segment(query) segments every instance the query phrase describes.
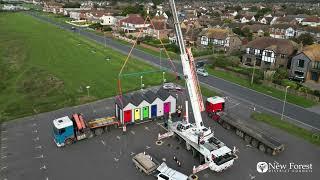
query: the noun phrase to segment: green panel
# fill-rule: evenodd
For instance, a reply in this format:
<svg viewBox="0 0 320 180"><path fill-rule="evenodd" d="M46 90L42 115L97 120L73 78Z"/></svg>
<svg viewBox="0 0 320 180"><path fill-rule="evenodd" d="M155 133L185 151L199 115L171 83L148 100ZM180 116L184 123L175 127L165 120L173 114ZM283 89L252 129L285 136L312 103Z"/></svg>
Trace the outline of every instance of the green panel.
<svg viewBox="0 0 320 180"><path fill-rule="evenodd" d="M149 107L147 106L145 107L143 107L143 119L145 119L149 118Z"/></svg>

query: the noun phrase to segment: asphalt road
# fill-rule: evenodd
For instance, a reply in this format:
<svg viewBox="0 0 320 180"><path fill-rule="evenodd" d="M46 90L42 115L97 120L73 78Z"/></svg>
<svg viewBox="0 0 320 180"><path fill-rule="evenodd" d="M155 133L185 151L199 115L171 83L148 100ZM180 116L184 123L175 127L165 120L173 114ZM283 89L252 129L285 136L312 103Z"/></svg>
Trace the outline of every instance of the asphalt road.
<svg viewBox="0 0 320 180"><path fill-rule="evenodd" d="M172 138L165 139L160 147L155 144L158 133L164 132L160 125L162 121L149 122L138 125L128 126L126 135L122 135L121 129L113 129L101 136L79 142L64 148L58 148L52 140L52 120L67 115L77 112L83 112L85 119L89 119L113 115L114 100L110 98L79 106L66 108L51 112L45 113L8 122L1 125L0 164L0 179L5 180L38 179L36 180L75 179L82 180L97 179L151 180L155 177L145 175L136 170L132 163L131 159L134 154L144 151L148 152L159 161L165 160L169 166L185 174L190 174L193 166L198 165L198 159L192 158L191 152L187 151ZM232 167L220 173L215 173L207 169L198 174L200 179L232 180L236 179L247 180L257 179L262 180L301 180L313 180L320 176L320 166L319 147L308 143L300 139L261 123L255 124L264 129L277 138L286 145L286 150L277 156L270 156L247 144L232 132L224 129L219 125L203 116L205 125L214 130L216 136L231 148L235 146L239 149L238 158ZM299 164L313 164L312 172L270 172L261 174L256 171L256 164L261 161L284 164L294 163ZM236 99L229 98L226 105L227 112L249 121L248 117L253 110L249 108ZM172 159L175 155L182 163L182 167L178 167ZM183 102L180 95L179 102Z"/></svg>
<svg viewBox="0 0 320 180"><path fill-rule="evenodd" d="M282 114L283 101L272 97L249 89L213 76L207 77L199 77L200 82L210 86L217 89L221 92L228 96L231 96L259 108L263 111L271 112L275 114ZM299 106L290 103L286 103L285 110L284 114L287 119L300 123L304 125L320 131L320 115ZM128 54L131 47L122 44L110 38L105 38L90 32L78 29L74 32L80 34L101 44L105 44L115 50L117 50L123 53ZM132 50L132 55L155 65L160 65L159 58L154 56L150 54L137 49ZM33 16L44 21L54 24L61 28L71 31L72 25L66 24L61 24L48 18L40 16L33 14ZM162 66L169 69L173 69L168 61L164 62L162 60ZM175 63L176 68L179 73L182 73L182 68L180 63Z"/></svg>

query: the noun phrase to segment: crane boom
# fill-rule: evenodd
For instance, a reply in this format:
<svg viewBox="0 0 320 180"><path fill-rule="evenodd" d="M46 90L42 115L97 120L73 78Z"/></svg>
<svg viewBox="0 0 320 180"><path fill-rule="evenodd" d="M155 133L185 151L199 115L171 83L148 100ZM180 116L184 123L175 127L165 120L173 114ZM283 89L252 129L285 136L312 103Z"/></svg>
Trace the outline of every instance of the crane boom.
<svg viewBox="0 0 320 180"><path fill-rule="evenodd" d="M181 54L180 55L181 60L183 69L183 73L186 83L189 96L191 102L192 110L195 121L196 127L198 131L202 131L203 127L203 122L202 120L200 103L198 103L202 101L198 95L200 93L197 88L196 88L198 84L198 80L192 76L192 69L189 57L187 53L179 21L174 0L169 0L170 5L172 12L177 41L180 49Z"/></svg>

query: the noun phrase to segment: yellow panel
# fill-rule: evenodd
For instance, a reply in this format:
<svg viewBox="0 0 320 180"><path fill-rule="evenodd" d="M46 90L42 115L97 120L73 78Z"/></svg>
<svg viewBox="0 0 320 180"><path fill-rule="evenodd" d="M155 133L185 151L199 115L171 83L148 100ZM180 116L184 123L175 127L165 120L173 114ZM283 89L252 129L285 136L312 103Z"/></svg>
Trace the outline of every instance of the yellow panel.
<svg viewBox="0 0 320 180"><path fill-rule="evenodd" d="M140 120L140 109L138 108L136 109L134 109L134 120L137 121L135 120Z"/></svg>

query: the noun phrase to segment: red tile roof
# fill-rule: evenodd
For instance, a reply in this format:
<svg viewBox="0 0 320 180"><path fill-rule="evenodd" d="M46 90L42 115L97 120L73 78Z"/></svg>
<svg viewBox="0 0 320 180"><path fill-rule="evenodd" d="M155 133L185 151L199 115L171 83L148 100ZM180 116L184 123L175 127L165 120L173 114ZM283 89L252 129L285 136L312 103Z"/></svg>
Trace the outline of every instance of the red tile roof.
<svg viewBox="0 0 320 180"><path fill-rule="evenodd" d="M121 20L120 19L120 24L124 23L139 24L144 24L145 21L140 15L136 14L129 14L131 15L127 15L129 16L125 18Z"/></svg>
<svg viewBox="0 0 320 180"><path fill-rule="evenodd" d="M306 18L302 21L305 22L313 22L320 23L320 18L318 17L310 17Z"/></svg>

